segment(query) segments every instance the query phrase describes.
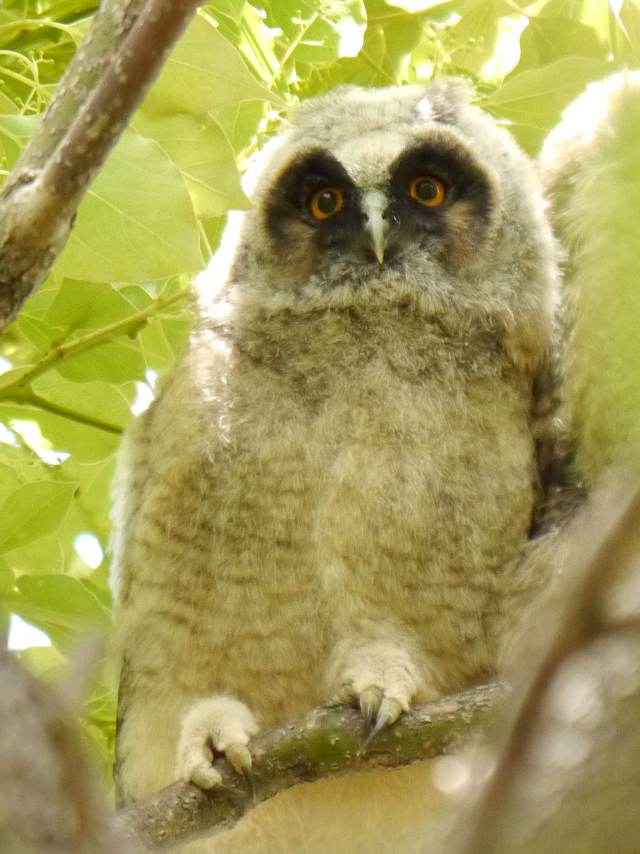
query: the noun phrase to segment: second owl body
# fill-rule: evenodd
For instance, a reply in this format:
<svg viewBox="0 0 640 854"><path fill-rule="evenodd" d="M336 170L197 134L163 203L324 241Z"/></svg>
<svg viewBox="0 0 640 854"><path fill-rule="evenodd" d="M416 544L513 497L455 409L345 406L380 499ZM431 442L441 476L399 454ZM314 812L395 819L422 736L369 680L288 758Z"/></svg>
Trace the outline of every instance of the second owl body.
<svg viewBox="0 0 640 854"><path fill-rule="evenodd" d="M159 399L131 431L124 450L117 518L116 566L123 662L119 743L120 782L125 796L136 798L172 781L181 720L195 701L221 694L247 704L263 727L283 722L336 695L365 705L372 690L402 708L493 676L504 630L540 580L520 571L537 498L537 387L548 357L549 295L553 252L525 161L501 130L452 94L446 121L422 120L418 104L443 104L443 90L408 87L395 109L400 117L419 116L413 137L387 141L392 164L429 138L443 143L449 170L455 144L464 152L462 132L450 129L456 110L471 123L494 165L467 163L468 181L486 181L490 202L481 223L469 218L475 196L459 191L446 216L459 237L451 250L447 231L432 229L415 251L402 245L389 261L372 258L357 266L338 256L332 273L310 245L304 258L298 233L290 231L287 253L264 249L266 236L288 227L259 212L272 202L271 186L309 155L309 143L291 142L257 192L258 211L248 217L239 236L230 271L214 301L205 303L187 357L163 385ZM380 156L380 114L365 127L359 160L362 176ZM300 125L311 136L314 115ZM525 171L516 186L517 165Z"/></svg>

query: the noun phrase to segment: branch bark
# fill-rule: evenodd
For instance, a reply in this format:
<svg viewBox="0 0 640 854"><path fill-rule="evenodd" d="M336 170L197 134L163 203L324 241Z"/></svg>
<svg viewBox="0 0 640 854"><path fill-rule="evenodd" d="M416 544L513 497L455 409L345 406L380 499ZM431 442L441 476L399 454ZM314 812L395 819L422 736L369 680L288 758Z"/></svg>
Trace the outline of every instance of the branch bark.
<svg viewBox="0 0 640 854"><path fill-rule="evenodd" d="M129 847L114 831L97 777L84 755L70 712L51 689L28 674L15 656L0 646L0 765L0 802L1 806L0 849L5 854L127 854Z"/></svg>
<svg viewBox="0 0 640 854"><path fill-rule="evenodd" d="M240 779L224 759L216 765L223 778L223 785L208 793L186 782L179 782L122 811L117 818L117 828L123 836L142 844L144 850L164 849L214 830L229 829L250 808L297 784L343 774L349 771L385 767L397 767L459 749L464 739L486 718L487 714L506 694L504 687L499 685L475 687L463 693L411 709L389 730L381 732L363 753L361 748L366 734L361 714L346 706L319 707L302 719L258 736L252 743L253 762L251 780Z"/></svg>
<svg viewBox="0 0 640 854"><path fill-rule="evenodd" d="M200 0L147 0L143 8L141 0L104 0L100 11L61 83L60 91L45 114L41 128L23 154L15 169L7 179L0 204L0 332L15 315L26 298L46 276L69 236L76 210L87 189L163 64L169 51L195 12Z"/></svg>

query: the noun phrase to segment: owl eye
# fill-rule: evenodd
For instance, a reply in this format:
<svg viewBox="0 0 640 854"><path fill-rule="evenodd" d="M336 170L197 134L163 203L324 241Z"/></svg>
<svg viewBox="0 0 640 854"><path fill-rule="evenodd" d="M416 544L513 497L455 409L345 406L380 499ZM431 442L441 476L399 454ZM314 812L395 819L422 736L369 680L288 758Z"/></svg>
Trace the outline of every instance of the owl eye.
<svg viewBox="0 0 640 854"><path fill-rule="evenodd" d="M413 179L410 184L409 191L410 196L424 206L431 207L439 206L444 202L446 193L444 184L440 179L430 176L420 176Z"/></svg>
<svg viewBox="0 0 640 854"><path fill-rule="evenodd" d="M323 220L340 211L344 205L344 195L341 189L329 187L324 187L313 194L308 203L310 212L315 219L319 220Z"/></svg>

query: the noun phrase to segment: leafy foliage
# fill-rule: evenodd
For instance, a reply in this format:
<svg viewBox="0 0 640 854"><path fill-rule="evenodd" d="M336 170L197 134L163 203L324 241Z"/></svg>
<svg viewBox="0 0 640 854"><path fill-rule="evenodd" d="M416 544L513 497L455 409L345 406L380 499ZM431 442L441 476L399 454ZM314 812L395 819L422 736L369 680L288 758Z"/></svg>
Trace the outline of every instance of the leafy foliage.
<svg viewBox="0 0 640 854"><path fill-rule="evenodd" d="M169 366L184 347L189 327L186 295L189 277L202 268L214 250L226 210L250 205L240 186L240 170L271 133L283 109L342 82L373 86L426 80L442 74L464 75L474 84L478 103L507 125L532 155L567 103L590 82L640 60L640 0L607 3L601 0L398 0L394 6L382 0L273 0L255 5L245 0L216 0L205 5L173 53L158 80L80 208L75 230L46 283L32 296L0 347L0 620L15 614L47 633L54 647L29 649L24 656L36 671L55 680L87 630L106 634L109 626L109 597L107 584L109 484L119 438L131 415L150 399L155 375ZM97 4L84 0L8 0L0 10L0 169L5 175L37 123ZM114 713L113 692L104 675L87 704L86 732L106 768L110 763ZM93 543L92 556L81 545Z"/></svg>

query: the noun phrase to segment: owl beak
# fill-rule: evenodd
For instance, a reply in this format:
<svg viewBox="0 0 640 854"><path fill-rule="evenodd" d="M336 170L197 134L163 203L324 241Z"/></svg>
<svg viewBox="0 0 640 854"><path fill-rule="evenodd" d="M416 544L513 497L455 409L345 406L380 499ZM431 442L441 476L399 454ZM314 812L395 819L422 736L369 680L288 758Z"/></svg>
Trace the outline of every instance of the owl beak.
<svg viewBox="0 0 640 854"><path fill-rule="evenodd" d="M388 204L385 195L378 190L371 190L364 194L362 201L362 209L365 215L365 230L376 258L381 265L384 260L384 254L389 227L386 211Z"/></svg>

